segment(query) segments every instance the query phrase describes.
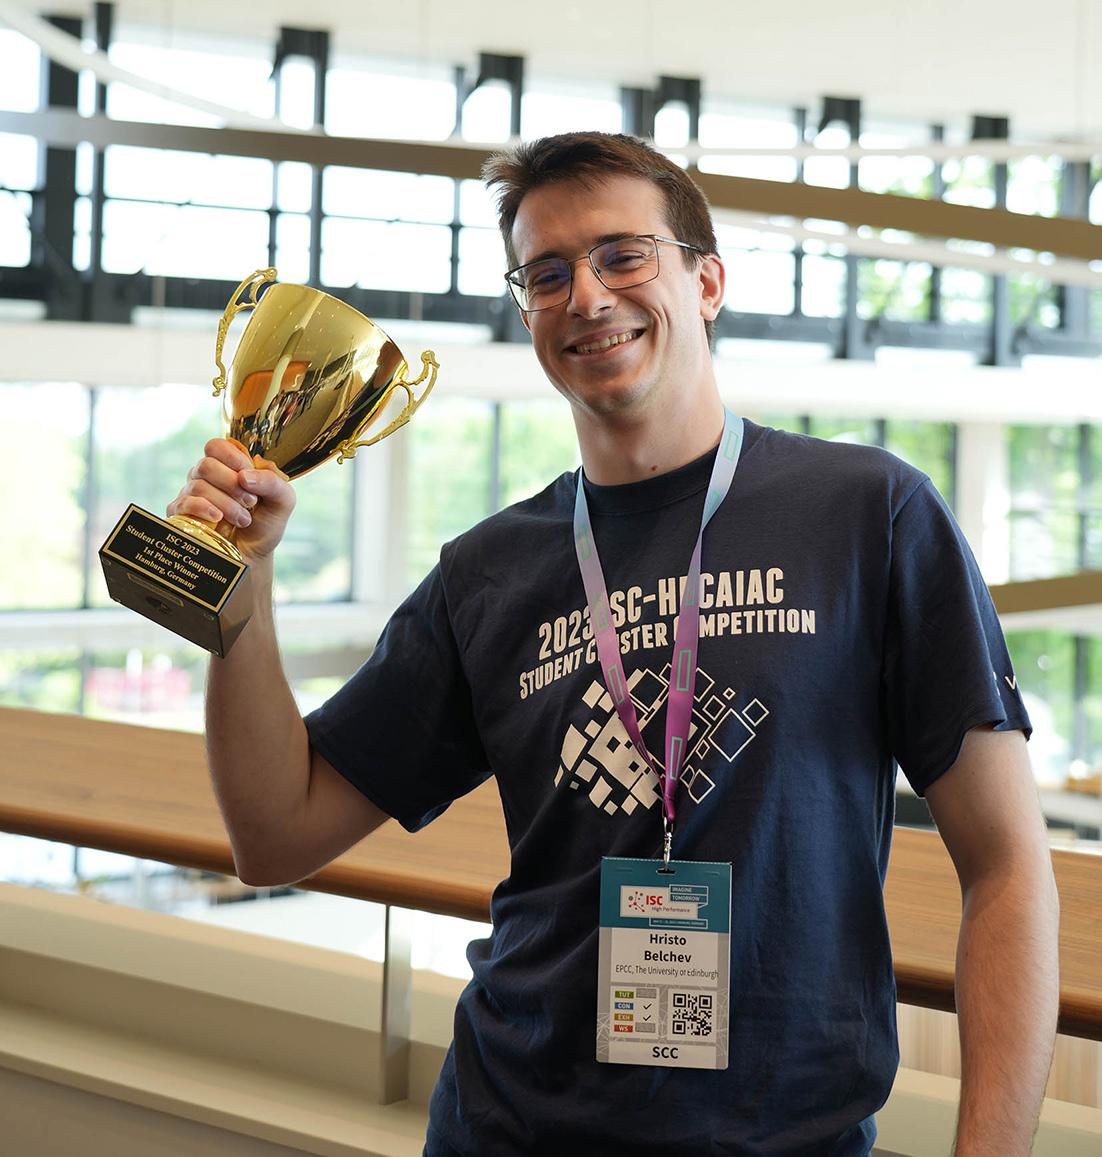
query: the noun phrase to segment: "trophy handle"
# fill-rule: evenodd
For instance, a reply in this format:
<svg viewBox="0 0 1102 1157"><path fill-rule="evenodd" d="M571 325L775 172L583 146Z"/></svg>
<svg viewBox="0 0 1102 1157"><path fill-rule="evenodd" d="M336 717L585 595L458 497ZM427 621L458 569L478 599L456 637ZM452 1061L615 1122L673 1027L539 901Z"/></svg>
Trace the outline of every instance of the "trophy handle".
<svg viewBox="0 0 1102 1157"><path fill-rule="evenodd" d="M217 397L227 386L225 377L226 371L222 359L223 348L228 329L234 317L240 312L246 309L254 308L258 305L257 294L263 285L274 282L277 272L275 268L270 267L256 271L240 283L234 292L218 324L215 359L219 374L211 381L214 387L213 396ZM238 300L246 288L250 288L247 301Z"/></svg>
<svg viewBox="0 0 1102 1157"><path fill-rule="evenodd" d="M395 431L407 423L416 410L428 395L435 383L439 367L432 350L422 352L421 358L423 366L420 376L414 382L407 382L402 377L388 388L379 403L378 410L382 410L396 389L401 388L405 389L408 399L406 404L396 418L380 432L369 439L364 440L346 439L338 445L337 463L353 458L358 448L372 445ZM429 380L419 398L414 397L413 388L420 385L427 377Z"/></svg>

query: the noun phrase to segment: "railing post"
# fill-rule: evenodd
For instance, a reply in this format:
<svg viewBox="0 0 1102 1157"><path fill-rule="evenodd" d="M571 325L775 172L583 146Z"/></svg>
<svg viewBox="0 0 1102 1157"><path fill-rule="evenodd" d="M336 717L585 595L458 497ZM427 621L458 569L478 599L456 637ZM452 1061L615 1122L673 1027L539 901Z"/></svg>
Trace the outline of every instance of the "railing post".
<svg viewBox="0 0 1102 1157"><path fill-rule="evenodd" d="M409 1099L410 1033L412 989L411 944L412 912L387 904L385 912L385 932L379 1049L379 1101L384 1104Z"/></svg>

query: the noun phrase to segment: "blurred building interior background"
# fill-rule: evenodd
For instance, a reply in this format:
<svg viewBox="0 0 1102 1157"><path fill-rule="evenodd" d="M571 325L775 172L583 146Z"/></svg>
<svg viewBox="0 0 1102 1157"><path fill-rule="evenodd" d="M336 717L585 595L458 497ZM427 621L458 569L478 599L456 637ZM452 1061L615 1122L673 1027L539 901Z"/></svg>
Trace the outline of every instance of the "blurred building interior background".
<svg viewBox="0 0 1102 1157"><path fill-rule="evenodd" d="M7 481L0 488L0 705L199 731L205 654L109 601L96 551L130 502L160 512L222 419L210 389L216 323L237 282L264 265L338 295L381 323L412 361L432 347L442 367L434 396L405 430L345 464L329 463L299 482L299 505L277 563L280 629L289 677L304 712L319 704L365 659L390 611L431 567L443 542L579 464L569 411L542 376L502 282L504 255L493 206L465 157L513 138L590 128L638 133L701 174L800 184L816 189L874 193L1102 225L1102 5L1083 0L918 5L697 3L676 9L657 1L521 6L486 0L239 5L121 0L112 4L0 3L0 451ZM1068 601L1043 582L1102 568L1102 255L856 224L834 215L797 217L713 197L730 292L717 326L716 369L727 402L754 420L821 437L883 446L927 472L953 508L991 585L1008 591L1003 619L1016 673L1036 730L1029 749L1055 847L1102 851L1102 587ZM381 960L382 909L288 888L271 895L210 873L0 832L0 882L87 895ZM462 949L479 926L419 913L412 965L458 979L469 974ZM928 826L928 813L900 779L898 822Z"/></svg>

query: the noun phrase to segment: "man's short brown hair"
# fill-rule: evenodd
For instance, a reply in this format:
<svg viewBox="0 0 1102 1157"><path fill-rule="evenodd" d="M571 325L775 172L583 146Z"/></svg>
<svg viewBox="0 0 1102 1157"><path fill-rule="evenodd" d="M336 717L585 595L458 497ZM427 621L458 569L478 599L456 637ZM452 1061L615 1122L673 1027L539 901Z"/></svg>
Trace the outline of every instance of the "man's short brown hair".
<svg viewBox="0 0 1102 1157"><path fill-rule="evenodd" d="M717 250L714 227L706 197L683 169L640 139L629 135L594 132L574 132L538 139L495 154L483 166L482 177L489 188L496 188L499 223L510 267L519 264L511 235L521 201L532 190L552 183L573 182L585 188L597 186L612 176L632 176L652 181L662 194L668 221L674 237L713 255ZM695 267L702 258L688 249L681 252L690 268ZM704 322L709 343L713 341L714 322Z"/></svg>

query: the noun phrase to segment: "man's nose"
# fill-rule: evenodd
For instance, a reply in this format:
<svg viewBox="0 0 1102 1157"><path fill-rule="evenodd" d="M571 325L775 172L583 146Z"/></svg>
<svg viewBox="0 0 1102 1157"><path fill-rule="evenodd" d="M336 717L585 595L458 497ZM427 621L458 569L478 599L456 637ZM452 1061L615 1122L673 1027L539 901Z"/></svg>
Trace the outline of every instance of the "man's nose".
<svg viewBox="0 0 1102 1157"><path fill-rule="evenodd" d="M582 261L574 266L571 296L568 305L569 311L581 317L594 317L615 304L615 293L604 285L596 275L589 261Z"/></svg>

